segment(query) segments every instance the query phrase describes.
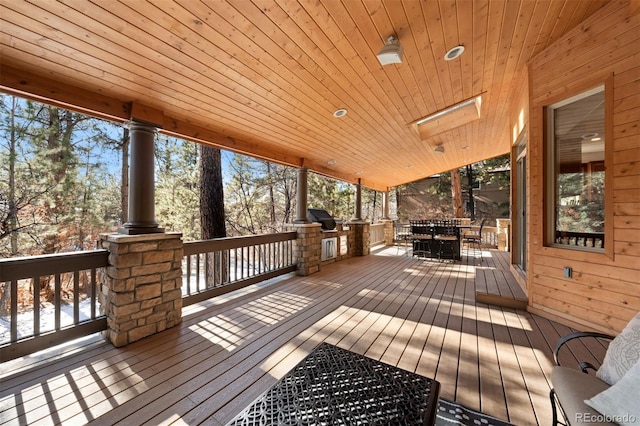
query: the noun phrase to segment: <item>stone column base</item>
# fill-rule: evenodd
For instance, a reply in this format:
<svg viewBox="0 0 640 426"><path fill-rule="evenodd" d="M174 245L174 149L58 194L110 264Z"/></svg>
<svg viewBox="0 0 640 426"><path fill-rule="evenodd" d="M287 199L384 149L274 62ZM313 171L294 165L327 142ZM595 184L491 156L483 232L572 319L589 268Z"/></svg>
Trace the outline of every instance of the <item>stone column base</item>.
<svg viewBox="0 0 640 426"><path fill-rule="evenodd" d="M354 252L354 256L365 256L370 254L370 223L362 221L351 221L349 226L353 227L355 231Z"/></svg>
<svg viewBox="0 0 640 426"><path fill-rule="evenodd" d="M181 291L182 275L183 242L179 233L137 235L101 234L101 246L109 251L109 266L102 271L100 279L101 285L100 298L101 308L107 317L108 328L106 337L115 347L120 347L175 326L181 322L182 295Z"/></svg>
<svg viewBox="0 0 640 426"><path fill-rule="evenodd" d="M381 221L384 223L384 236L385 246L392 246L395 244L394 237L395 236L394 221L389 219L385 219Z"/></svg>
<svg viewBox="0 0 640 426"><path fill-rule="evenodd" d="M297 238L295 246L295 256L297 260L297 266L296 275L305 276L318 272L321 264L321 247L322 233L321 224L317 223L310 223L308 224L294 224L290 226L290 229L297 232Z"/></svg>

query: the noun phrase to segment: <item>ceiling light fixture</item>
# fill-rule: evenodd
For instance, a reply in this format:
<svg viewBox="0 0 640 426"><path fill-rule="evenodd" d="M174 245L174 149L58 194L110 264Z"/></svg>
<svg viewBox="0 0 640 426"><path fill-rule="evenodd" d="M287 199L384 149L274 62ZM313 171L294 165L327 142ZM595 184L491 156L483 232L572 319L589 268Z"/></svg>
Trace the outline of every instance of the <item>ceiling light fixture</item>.
<svg viewBox="0 0 640 426"><path fill-rule="evenodd" d="M463 102L454 105L446 109L423 118L417 121L416 124L419 125L438 118L470 105L476 104L476 107L481 101L481 96L477 96L479 97L469 99Z"/></svg>
<svg viewBox="0 0 640 426"><path fill-rule="evenodd" d="M465 49L463 45L459 45L455 47L454 47L447 52L444 57L445 60L448 61L458 58L463 53Z"/></svg>
<svg viewBox="0 0 640 426"><path fill-rule="evenodd" d="M582 135L581 138L584 139L591 139L599 136L599 134L594 132L595 133L587 133Z"/></svg>
<svg viewBox="0 0 640 426"><path fill-rule="evenodd" d="M481 103L481 95L475 97L459 103L420 119L414 122L422 140L426 140L431 137L454 129L467 124L480 118Z"/></svg>
<svg viewBox="0 0 640 426"><path fill-rule="evenodd" d="M333 115L335 118L339 118L343 117L347 114L347 110L343 108L339 108L341 109L337 109L333 114Z"/></svg>
<svg viewBox="0 0 640 426"><path fill-rule="evenodd" d="M434 148L434 150L435 152L440 153L444 153L445 151L444 147L441 143Z"/></svg>
<svg viewBox="0 0 640 426"><path fill-rule="evenodd" d="M385 45L380 51L377 55L378 60L382 66L395 63L402 63L402 59L403 49L399 42L394 35L389 36Z"/></svg>
<svg viewBox="0 0 640 426"><path fill-rule="evenodd" d="M331 160L328 160L328 165L335 165L336 163L337 162L333 159L329 159Z"/></svg>
<svg viewBox="0 0 640 426"><path fill-rule="evenodd" d="M363 171L361 170L358 171L357 170L355 174L359 176L361 176L363 173Z"/></svg>

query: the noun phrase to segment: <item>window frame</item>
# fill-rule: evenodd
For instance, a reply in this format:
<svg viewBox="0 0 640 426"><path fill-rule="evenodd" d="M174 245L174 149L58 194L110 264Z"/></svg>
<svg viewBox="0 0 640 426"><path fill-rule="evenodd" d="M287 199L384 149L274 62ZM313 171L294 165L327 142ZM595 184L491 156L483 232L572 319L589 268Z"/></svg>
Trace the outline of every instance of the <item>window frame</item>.
<svg viewBox="0 0 640 426"><path fill-rule="evenodd" d="M564 95L548 101L542 108L544 153L543 157L544 177L544 246L566 250L603 254L612 259L614 258L614 239L613 168L613 75L609 75L606 79L592 82L575 89ZM601 90L604 92L604 126L605 130L604 163L605 207L604 224L604 248L597 248L555 243L556 227L556 191L555 146L553 115L553 110L586 97Z"/></svg>

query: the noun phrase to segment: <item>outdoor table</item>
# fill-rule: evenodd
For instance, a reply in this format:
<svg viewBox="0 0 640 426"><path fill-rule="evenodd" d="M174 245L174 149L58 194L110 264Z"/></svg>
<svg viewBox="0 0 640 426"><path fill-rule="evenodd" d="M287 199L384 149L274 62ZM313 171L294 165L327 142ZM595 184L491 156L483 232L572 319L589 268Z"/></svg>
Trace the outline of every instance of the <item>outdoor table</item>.
<svg viewBox="0 0 640 426"><path fill-rule="evenodd" d="M461 260L461 239L460 235L461 229L471 227L468 225L442 225L434 223L426 223L423 225L414 225L414 228L423 228L429 230L418 234L412 233L413 247L413 251L414 255L437 258L442 258L456 260ZM455 235L448 235L444 238L439 237L439 233L447 228L455 228ZM446 244L445 251L446 256L442 257L442 244Z"/></svg>
<svg viewBox="0 0 640 426"><path fill-rule="evenodd" d="M432 425L435 421L440 383L434 380L323 342L296 366L227 425L272 425L291 424L314 425L345 425L366 424L389 425Z"/></svg>

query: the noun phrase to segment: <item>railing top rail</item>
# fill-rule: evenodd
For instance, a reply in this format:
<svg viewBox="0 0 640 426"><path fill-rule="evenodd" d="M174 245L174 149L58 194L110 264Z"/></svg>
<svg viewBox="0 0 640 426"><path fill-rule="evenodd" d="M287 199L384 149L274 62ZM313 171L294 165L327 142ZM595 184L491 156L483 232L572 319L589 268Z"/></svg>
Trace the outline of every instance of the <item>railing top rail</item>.
<svg viewBox="0 0 640 426"><path fill-rule="evenodd" d="M23 257L6 259L0 259L0 282L3 282L33 277L51 275L60 273L104 267L108 266L108 250L92 250L84 251Z"/></svg>
<svg viewBox="0 0 640 426"><path fill-rule="evenodd" d="M184 255L189 255L208 252L227 250L231 249L278 242L297 239L297 231L268 234L221 238L207 240L184 242Z"/></svg>

